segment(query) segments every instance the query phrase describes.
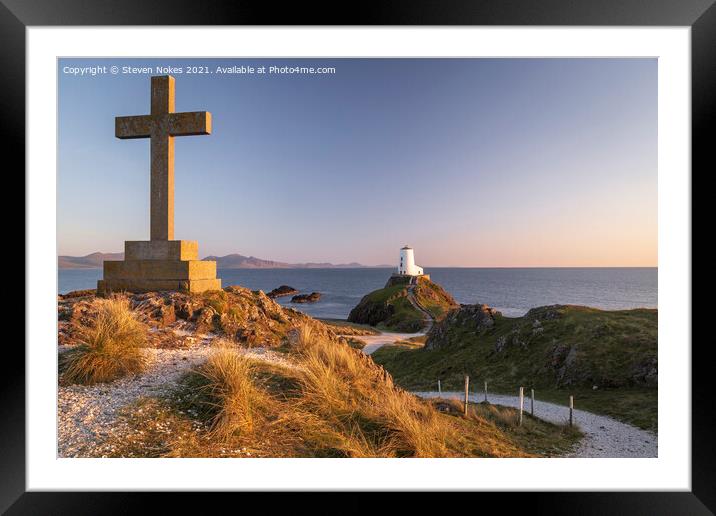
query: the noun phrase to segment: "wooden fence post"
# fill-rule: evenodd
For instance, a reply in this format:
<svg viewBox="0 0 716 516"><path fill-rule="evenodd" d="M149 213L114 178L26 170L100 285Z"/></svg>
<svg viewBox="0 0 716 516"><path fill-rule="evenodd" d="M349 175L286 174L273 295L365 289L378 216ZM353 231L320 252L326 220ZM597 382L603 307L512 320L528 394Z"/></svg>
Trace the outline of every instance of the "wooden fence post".
<svg viewBox="0 0 716 516"><path fill-rule="evenodd" d="M484 400L486 404L488 400L487 397L487 381L485 381L484 384Z"/></svg>
<svg viewBox="0 0 716 516"><path fill-rule="evenodd" d="M519 426L523 425L522 424L523 416L524 391L524 388L520 386L519 391Z"/></svg>
<svg viewBox="0 0 716 516"><path fill-rule="evenodd" d="M573 426L573 409L574 405L573 400L573 395L569 395L569 423L570 427Z"/></svg>
<svg viewBox="0 0 716 516"><path fill-rule="evenodd" d="M465 374L465 388L464 409L464 415L467 416L468 408L468 403L469 383L469 376Z"/></svg>
<svg viewBox="0 0 716 516"><path fill-rule="evenodd" d="M534 401L535 397L534 393L534 389L532 387L531 392L531 416L535 417L534 416Z"/></svg>
<svg viewBox="0 0 716 516"><path fill-rule="evenodd" d="M438 380L438 391L440 395L441 393L441 382L439 378Z"/></svg>

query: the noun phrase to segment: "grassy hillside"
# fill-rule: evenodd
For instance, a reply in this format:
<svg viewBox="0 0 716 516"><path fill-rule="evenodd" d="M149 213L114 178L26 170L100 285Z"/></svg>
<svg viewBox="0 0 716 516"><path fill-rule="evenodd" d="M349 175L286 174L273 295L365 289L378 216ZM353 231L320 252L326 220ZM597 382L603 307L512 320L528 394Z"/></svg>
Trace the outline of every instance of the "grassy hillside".
<svg viewBox="0 0 716 516"><path fill-rule="evenodd" d="M490 391L512 393L520 386L536 389L538 398L565 403L569 394L575 394L577 406L623 419L644 428L656 428L657 376L657 310L644 309L619 311L608 311L576 306L554 306L537 308L520 318L507 318L483 306L471 305L452 312L431 331L423 348L385 347L372 354L374 360L384 366L401 386L410 389L434 389L438 378L445 389L459 390L462 386L464 375L469 374L477 386L487 380Z"/></svg>
<svg viewBox="0 0 716 516"><path fill-rule="evenodd" d="M152 293L97 298L91 291L61 297L58 302L60 383L58 393L58 448L62 456L83 457L504 457L559 456L569 452L582 435L567 427L529 419L518 427L513 409L474 405L465 416L459 404L445 400L422 400L395 385L391 376L368 356L353 348L344 331L359 335L375 331L358 325L328 325L273 302L262 293L229 286L223 291L202 294ZM105 413L101 421L83 414Z"/></svg>
<svg viewBox="0 0 716 516"><path fill-rule="evenodd" d="M380 328L394 331L415 332L420 331L425 325L425 315L411 304L408 295L410 286L407 282L407 277L401 282L402 278L391 278L386 287L372 292L363 297L359 303L349 314L348 321L356 323L367 324ZM454 299L440 286L421 276L414 288L414 295L417 302L437 320L443 318L448 311L458 306Z"/></svg>
<svg viewBox="0 0 716 516"><path fill-rule="evenodd" d="M484 405L473 406L465 417L460 404L449 400L423 401L394 386L390 376L365 355L342 344L314 336L311 331L301 330L287 351L287 364L279 365L246 358L230 343L218 346L205 362L188 374L171 398L143 398L134 410L128 410L126 421L132 433L130 439L123 439L113 449L116 456L204 457L211 456L272 457L510 457L559 456L571 451L582 435L577 429L529 418L519 427L514 409Z"/></svg>

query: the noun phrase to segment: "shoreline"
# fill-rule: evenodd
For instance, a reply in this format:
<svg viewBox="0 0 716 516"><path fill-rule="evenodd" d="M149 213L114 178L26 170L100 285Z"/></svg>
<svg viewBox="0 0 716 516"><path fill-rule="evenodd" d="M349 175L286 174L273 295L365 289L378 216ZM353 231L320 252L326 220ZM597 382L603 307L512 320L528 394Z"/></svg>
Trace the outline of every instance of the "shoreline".
<svg viewBox="0 0 716 516"><path fill-rule="evenodd" d="M657 282L657 268L439 268L431 271L435 282L452 295L457 302L463 304L486 304L501 312L506 317L520 317L532 308L554 304L579 305L605 310L658 309ZM351 311L364 296L384 286L391 269L375 268L289 269L257 268L247 269L218 269L218 276L222 281L223 286L238 285L267 293L281 284L289 285L302 292L320 291L324 298L314 305L301 307L301 311L316 318L346 319ZM58 270L58 292L64 295L74 290L94 289L102 274L102 269L75 268Z"/></svg>

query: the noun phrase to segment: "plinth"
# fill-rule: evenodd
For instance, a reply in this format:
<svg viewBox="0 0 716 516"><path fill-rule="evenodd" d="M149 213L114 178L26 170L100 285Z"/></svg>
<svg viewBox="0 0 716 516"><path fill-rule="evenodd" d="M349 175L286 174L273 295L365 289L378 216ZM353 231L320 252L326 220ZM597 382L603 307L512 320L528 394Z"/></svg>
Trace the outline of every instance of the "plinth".
<svg viewBox="0 0 716 516"><path fill-rule="evenodd" d="M221 280L216 277L216 261L203 261L198 259L198 245L197 241L175 240L152 240L148 241L125 241L125 259L121 261L105 261L103 265L103 280L98 280L97 289L98 293L122 292L172 291L199 292L221 289Z"/></svg>

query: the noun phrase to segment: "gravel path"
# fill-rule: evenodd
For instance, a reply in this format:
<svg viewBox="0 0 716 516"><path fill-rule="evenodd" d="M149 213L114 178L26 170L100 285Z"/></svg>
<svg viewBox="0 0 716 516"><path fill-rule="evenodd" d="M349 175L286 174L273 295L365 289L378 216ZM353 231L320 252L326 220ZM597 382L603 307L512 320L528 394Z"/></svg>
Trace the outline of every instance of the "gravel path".
<svg viewBox="0 0 716 516"><path fill-rule="evenodd" d="M62 386L58 387L58 457L74 457L103 456L112 454L113 450L112 442L128 431L128 425L119 414L123 408L146 396L161 396L170 392L178 385L178 381L188 369L199 364L206 359L212 348L208 344L199 347L179 349L147 349L150 360L149 366L143 373L128 376L109 383L89 386L80 385ZM290 367L293 366L283 354L264 348L241 348L242 353L256 359Z"/></svg>
<svg viewBox="0 0 716 516"><path fill-rule="evenodd" d="M350 337L355 339L360 340L366 344L362 350L365 354L370 355L382 346L395 343L395 342L425 335L424 333L404 333L382 332L378 335L352 336Z"/></svg>
<svg viewBox="0 0 716 516"><path fill-rule="evenodd" d="M655 434L615 420L609 417L575 409L574 414L575 422L585 434L578 448L569 456L574 457L602 458L627 457L658 457L658 439ZM535 416L546 421L559 424L567 423L569 415L568 407L542 401L535 400ZM490 403L519 408L519 397L515 396L492 394L488 393L488 399ZM464 399L464 393L458 392L447 392L439 393L435 391L429 392L413 392L417 396L426 398L435 397ZM470 401L479 402L484 401L484 395L469 395ZM526 397L524 403L525 411L530 409L530 399Z"/></svg>

